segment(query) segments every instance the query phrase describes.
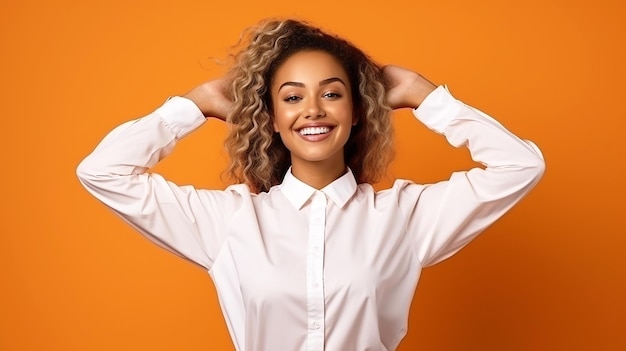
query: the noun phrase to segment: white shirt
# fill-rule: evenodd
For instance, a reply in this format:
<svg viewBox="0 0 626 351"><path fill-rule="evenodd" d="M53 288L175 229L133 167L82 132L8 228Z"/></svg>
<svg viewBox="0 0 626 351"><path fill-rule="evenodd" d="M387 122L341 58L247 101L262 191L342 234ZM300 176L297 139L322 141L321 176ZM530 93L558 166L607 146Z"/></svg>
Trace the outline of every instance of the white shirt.
<svg viewBox="0 0 626 351"><path fill-rule="evenodd" d="M454 99L444 87L438 87L413 114L435 132L443 133L452 146L468 145L473 158L486 166L453 174L449 180L429 186L398 179L390 189L377 192L368 184L357 184L351 171L319 191L298 180L288 171L283 182L266 193L252 194L246 185L233 185L224 190L207 190L174 184L147 170L172 151L177 141L206 121L192 101L178 97L171 99L150 115L124 124L113 130L80 165L77 172L81 181L90 192L148 238L169 250L207 269L215 284L223 313L236 349L262 351L293 350L394 350L406 333L410 305L422 268L451 256L518 202L538 181L544 170L543 158L534 144L517 138L492 118Z"/></svg>

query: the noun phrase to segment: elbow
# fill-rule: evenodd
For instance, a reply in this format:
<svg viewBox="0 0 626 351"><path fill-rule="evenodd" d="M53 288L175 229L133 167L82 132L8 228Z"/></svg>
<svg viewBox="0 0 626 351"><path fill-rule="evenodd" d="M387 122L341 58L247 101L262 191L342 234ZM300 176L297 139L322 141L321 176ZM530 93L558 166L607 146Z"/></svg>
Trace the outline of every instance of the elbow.
<svg viewBox="0 0 626 351"><path fill-rule="evenodd" d="M76 169L76 174L79 180L85 187L89 188L90 183L92 185L100 178L96 169L91 163L88 157L79 163Z"/></svg>
<svg viewBox="0 0 626 351"><path fill-rule="evenodd" d="M514 186L517 192L519 190L526 192L535 187L544 175L546 167L544 159L539 155L530 158L525 160L526 161L513 168L515 169L512 174L517 174L511 179L516 179L515 183L518 185Z"/></svg>
<svg viewBox="0 0 626 351"><path fill-rule="evenodd" d="M546 163L542 155L538 154L534 157L534 161L528 165L528 170L532 178L533 182L533 183L537 183L543 176L545 172L546 168Z"/></svg>
<svg viewBox="0 0 626 351"><path fill-rule="evenodd" d="M487 172L488 176L484 179L485 189L489 189L487 193L481 194L480 198L487 202L504 198L502 197L514 196L512 197L522 196L532 190L539 182L545 173L546 165L544 159L539 155L534 155L531 157L527 157L522 161L515 163L517 164L499 168L493 168Z"/></svg>
<svg viewBox="0 0 626 351"><path fill-rule="evenodd" d="M546 165L545 160L541 159L536 169L537 172L536 177L537 180L541 179L546 169Z"/></svg>
<svg viewBox="0 0 626 351"><path fill-rule="evenodd" d="M544 172L545 174L546 165L544 157L541 151L536 144L529 141L526 142L531 146L533 152L527 167L532 176L533 183L537 183L543 176Z"/></svg>
<svg viewBox="0 0 626 351"><path fill-rule="evenodd" d="M76 169L76 174L78 178L81 183L85 180L92 178L92 173L89 168L86 164L86 160L82 160L79 164Z"/></svg>

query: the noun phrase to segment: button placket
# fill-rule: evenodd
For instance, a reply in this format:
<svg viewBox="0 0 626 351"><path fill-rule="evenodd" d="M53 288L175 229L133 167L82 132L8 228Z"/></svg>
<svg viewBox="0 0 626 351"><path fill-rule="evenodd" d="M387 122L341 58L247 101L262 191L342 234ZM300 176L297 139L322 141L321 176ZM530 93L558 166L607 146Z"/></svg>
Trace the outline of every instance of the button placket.
<svg viewBox="0 0 626 351"><path fill-rule="evenodd" d="M318 191L312 196L307 251L307 304L308 322L309 328L307 342L307 350L323 350L324 346L324 318L325 314L323 273L324 251L325 226L326 206L326 195Z"/></svg>

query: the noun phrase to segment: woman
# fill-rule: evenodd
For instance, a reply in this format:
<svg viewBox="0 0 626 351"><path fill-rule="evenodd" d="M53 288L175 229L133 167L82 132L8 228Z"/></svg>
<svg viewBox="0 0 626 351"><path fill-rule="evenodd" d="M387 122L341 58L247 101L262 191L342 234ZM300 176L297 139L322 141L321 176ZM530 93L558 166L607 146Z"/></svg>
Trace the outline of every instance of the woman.
<svg viewBox="0 0 626 351"><path fill-rule="evenodd" d="M289 20L265 22L256 28L227 76L201 85L181 97L175 97L144 118L126 123L109 133L77 169L81 181L89 191L149 239L206 269L214 280L228 328L237 350L394 350L406 333L408 312L421 269L451 256L520 200L536 184L545 169L541 154L532 143L520 140L488 116L454 99L443 86L437 87L417 73L395 66L380 67L350 43L303 23ZM467 145L474 159L486 167L453 174L447 181L425 186L398 179L391 188L376 193L370 184L378 180L390 160L390 110L411 107L417 118L456 146ZM177 141L204 123L208 116L228 121L230 129L226 144L232 159L229 172L238 183L222 191L180 187L147 170L172 151Z"/></svg>

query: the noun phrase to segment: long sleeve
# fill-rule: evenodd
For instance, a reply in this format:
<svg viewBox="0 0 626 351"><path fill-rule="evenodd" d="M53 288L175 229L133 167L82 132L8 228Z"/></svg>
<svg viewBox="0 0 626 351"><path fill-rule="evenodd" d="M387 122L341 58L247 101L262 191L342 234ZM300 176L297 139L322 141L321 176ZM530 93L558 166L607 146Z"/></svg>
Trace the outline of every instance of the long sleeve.
<svg viewBox="0 0 626 351"><path fill-rule="evenodd" d="M542 154L532 142L523 140L514 135L495 120L477 109L468 106L452 97L444 87L440 86L428 96L421 106L414 111L415 116L429 128L445 136L450 144L455 147L467 146L474 161L481 163L485 168L477 168L464 172L453 173L449 180L423 187L408 183L403 186L402 207L407 208L407 232L414 236L415 250L423 266L432 265L447 258L459 250L478 234L498 219L517 203L532 189L542 176L545 166Z"/></svg>
<svg viewBox="0 0 626 351"><path fill-rule="evenodd" d="M225 217L232 213L233 195L222 191L200 191L190 186L178 186L157 174L146 172L170 153L180 139L203 124L206 119L192 101L175 96L154 112L142 118L122 124L109 133L91 153L78 165L77 174L80 181L90 193L150 240L178 255L209 269L221 244Z"/></svg>

